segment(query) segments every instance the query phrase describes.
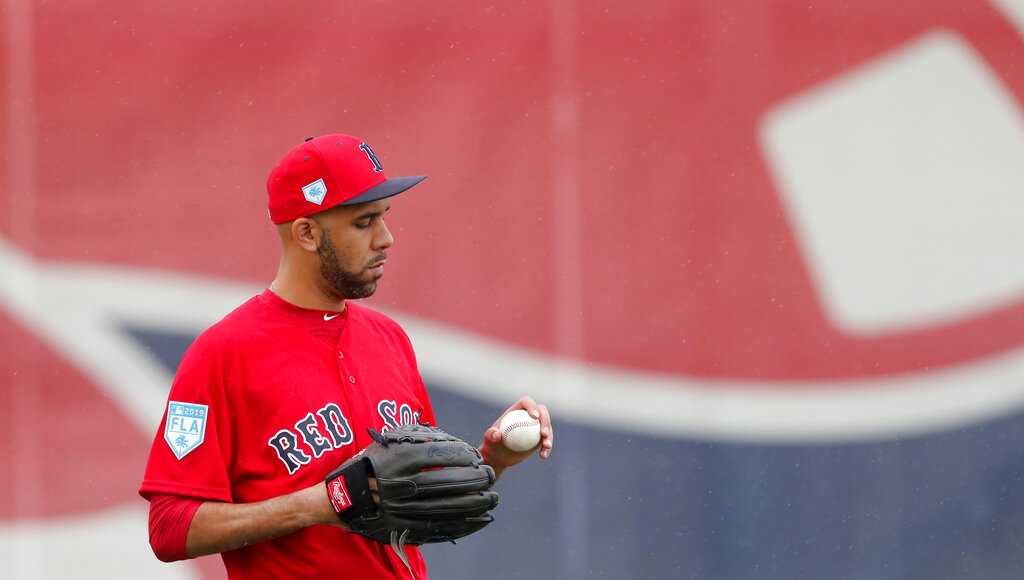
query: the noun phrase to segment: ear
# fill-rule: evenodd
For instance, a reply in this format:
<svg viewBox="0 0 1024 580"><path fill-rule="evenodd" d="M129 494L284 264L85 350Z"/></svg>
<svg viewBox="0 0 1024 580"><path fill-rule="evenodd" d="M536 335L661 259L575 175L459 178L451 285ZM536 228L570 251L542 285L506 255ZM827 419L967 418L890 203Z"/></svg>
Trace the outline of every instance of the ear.
<svg viewBox="0 0 1024 580"><path fill-rule="evenodd" d="M311 252L316 252L320 240L323 234L321 226L315 221L311 219L303 217L293 221L291 225L291 236L294 242L305 250Z"/></svg>

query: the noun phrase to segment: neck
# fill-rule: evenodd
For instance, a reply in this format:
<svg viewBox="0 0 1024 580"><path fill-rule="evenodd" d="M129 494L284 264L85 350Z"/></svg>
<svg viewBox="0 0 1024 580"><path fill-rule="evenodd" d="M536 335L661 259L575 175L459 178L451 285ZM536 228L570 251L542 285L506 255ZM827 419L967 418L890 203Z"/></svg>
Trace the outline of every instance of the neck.
<svg viewBox="0 0 1024 580"><path fill-rule="evenodd" d="M311 281L319 279L318 272L311 271L307 268L298 268L293 266L286 260L282 260L279 264L278 271L269 288L278 296L287 302L301 308L316 310L335 311L340 312L345 309L345 301L330 293Z"/></svg>

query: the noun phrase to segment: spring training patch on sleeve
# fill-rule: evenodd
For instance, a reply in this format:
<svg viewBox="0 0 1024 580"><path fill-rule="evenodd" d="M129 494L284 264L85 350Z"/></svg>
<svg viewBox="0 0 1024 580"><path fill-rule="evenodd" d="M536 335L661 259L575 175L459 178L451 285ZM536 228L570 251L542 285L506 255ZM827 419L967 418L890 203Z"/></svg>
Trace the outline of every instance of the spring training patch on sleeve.
<svg viewBox="0 0 1024 580"><path fill-rule="evenodd" d="M199 404L169 401L167 411L164 434L164 439L178 460L180 460L203 443L207 424L208 406Z"/></svg>

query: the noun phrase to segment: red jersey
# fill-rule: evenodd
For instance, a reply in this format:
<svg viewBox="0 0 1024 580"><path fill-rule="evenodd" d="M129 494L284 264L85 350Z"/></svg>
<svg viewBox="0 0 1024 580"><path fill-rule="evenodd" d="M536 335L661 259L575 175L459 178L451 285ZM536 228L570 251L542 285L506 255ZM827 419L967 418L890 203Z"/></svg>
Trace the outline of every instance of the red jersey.
<svg viewBox="0 0 1024 580"><path fill-rule="evenodd" d="M154 441L139 494L147 498L155 494L170 494L225 502L250 503L293 492L323 481L327 474L371 442L366 428L382 430L417 421L435 425L435 418L407 336L394 320L348 301L343 313L298 308L266 289L200 335L184 355L170 391L167 409ZM391 549L333 526L316 525L284 537L222 554L230 578L408 578L408 571ZM417 578L426 578L426 568L418 547L405 547Z"/></svg>

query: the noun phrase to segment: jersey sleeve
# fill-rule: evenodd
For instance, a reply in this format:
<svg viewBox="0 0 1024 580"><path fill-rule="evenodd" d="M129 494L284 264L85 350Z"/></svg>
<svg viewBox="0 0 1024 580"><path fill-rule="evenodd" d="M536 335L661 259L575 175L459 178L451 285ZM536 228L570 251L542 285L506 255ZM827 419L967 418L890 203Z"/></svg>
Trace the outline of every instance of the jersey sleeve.
<svg viewBox="0 0 1024 580"><path fill-rule="evenodd" d="M173 382L161 422L154 438L139 494L147 499L156 494L169 494L231 503L230 467L235 446L230 417L231 410L227 399L225 358L216 342L202 334L185 353Z"/></svg>

